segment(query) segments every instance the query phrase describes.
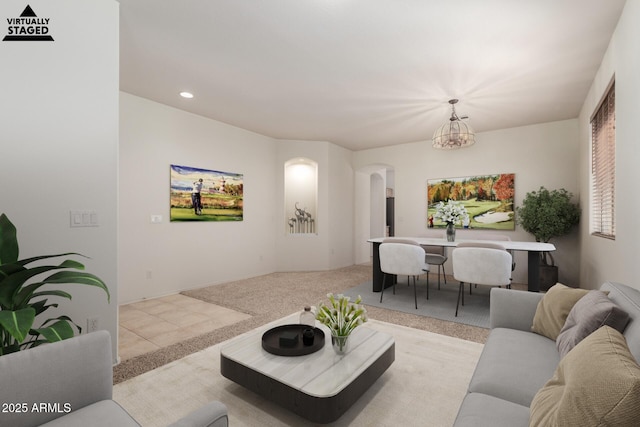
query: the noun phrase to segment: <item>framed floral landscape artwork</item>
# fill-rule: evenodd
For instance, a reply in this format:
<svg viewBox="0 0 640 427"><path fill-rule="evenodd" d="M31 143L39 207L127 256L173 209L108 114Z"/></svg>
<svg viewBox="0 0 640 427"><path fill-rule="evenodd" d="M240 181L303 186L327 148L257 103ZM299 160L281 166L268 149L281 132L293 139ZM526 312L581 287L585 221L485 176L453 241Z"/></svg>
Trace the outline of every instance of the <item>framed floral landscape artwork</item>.
<svg viewBox="0 0 640 427"><path fill-rule="evenodd" d="M243 174L176 165L170 165L170 221L243 221Z"/></svg>
<svg viewBox="0 0 640 427"><path fill-rule="evenodd" d="M515 173L437 179L431 179L427 181L427 223L428 227L444 228L447 224L435 218L436 206L439 202L447 202L451 200L459 203L467 210L468 220L458 226L466 228L502 230L515 230L514 195L514 189Z"/></svg>

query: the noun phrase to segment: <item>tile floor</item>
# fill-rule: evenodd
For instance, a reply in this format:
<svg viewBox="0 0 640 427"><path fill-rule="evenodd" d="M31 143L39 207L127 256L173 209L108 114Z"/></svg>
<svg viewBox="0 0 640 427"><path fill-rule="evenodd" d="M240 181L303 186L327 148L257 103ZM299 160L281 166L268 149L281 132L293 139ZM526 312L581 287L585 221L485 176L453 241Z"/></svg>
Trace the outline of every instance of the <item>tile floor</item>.
<svg viewBox="0 0 640 427"><path fill-rule="evenodd" d="M122 361L144 354L243 320L250 318L250 315L227 308L178 294L167 296L119 306L119 356ZM513 284L513 288L527 290L526 285ZM454 281L453 277L447 277L447 281Z"/></svg>
<svg viewBox="0 0 640 427"><path fill-rule="evenodd" d="M250 315L192 298L180 294L177 294L119 306L119 354L121 361L168 346L192 337L250 318Z"/></svg>

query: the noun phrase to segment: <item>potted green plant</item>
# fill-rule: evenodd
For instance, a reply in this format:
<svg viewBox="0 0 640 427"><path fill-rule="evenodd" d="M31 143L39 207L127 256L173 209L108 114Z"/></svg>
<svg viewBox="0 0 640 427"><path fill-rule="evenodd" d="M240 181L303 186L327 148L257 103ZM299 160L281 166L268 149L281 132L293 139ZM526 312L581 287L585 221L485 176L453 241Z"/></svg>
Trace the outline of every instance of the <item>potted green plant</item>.
<svg viewBox="0 0 640 427"><path fill-rule="evenodd" d="M57 265L42 265L39 261L73 255L82 256L76 253L68 253L40 256L19 260L19 250L16 228L4 213L0 217L0 356L37 346L43 343L63 340L74 336L74 326L80 334L81 328L68 317L64 315L44 320L39 327L33 327L36 317L52 307L58 307L57 303L48 303L47 297L61 297L71 300L71 295L65 291L40 288L48 284L80 284L98 287L106 292L108 301L110 301L109 290L103 281L94 275L82 271L85 265L73 260L65 259ZM43 278L46 273L53 273ZM30 266L33 262L38 265Z"/></svg>
<svg viewBox="0 0 640 427"><path fill-rule="evenodd" d="M527 192L522 205L516 209L517 216L516 220L525 230L533 235L538 242L549 242L552 238L562 236L569 233L574 225L578 224L581 212L578 204L572 202L573 195L565 189L549 190L542 186L538 191ZM551 253L544 251L541 255L540 272L540 290L546 290L558 281L558 269Z"/></svg>
<svg viewBox="0 0 640 427"><path fill-rule="evenodd" d="M330 292L327 296L331 304L319 303L316 319L329 328L332 335L332 345L337 354L345 354L348 350L348 339L353 330L364 323L368 320L367 313L365 307L361 305L362 299L359 295L353 304L350 301L350 297L340 294L336 296Z"/></svg>

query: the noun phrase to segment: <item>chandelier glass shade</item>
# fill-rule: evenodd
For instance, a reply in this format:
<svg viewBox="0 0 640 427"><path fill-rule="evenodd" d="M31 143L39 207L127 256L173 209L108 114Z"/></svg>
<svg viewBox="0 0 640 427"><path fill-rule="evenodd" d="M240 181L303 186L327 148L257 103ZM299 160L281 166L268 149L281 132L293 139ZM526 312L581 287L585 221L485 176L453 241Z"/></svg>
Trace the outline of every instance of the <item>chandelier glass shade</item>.
<svg viewBox="0 0 640 427"><path fill-rule="evenodd" d="M452 107L452 113L448 122L444 124L435 131L432 140L432 147L439 149L454 149L466 147L473 145L475 142L475 136L472 128L462 121L457 115L455 111L455 105L458 101L456 98L449 101Z"/></svg>

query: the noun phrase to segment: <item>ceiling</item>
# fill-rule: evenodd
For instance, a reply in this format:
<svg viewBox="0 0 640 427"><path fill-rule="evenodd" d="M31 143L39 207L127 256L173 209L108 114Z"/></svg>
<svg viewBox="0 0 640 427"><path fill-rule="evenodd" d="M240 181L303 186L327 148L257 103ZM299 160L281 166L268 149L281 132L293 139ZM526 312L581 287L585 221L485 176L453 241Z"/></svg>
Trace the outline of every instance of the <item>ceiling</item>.
<svg viewBox="0 0 640 427"><path fill-rule="evenodd" d="M455 110L478 132L568 119L577 117L624 6L623 0L180 0L120 0L120 86L123 91L277 139L328 141L352 150L357 150L431 139L434 131L450 117L449 98L460 98ZM182 90L195 93L191 101L178 96Z"/></svg>

